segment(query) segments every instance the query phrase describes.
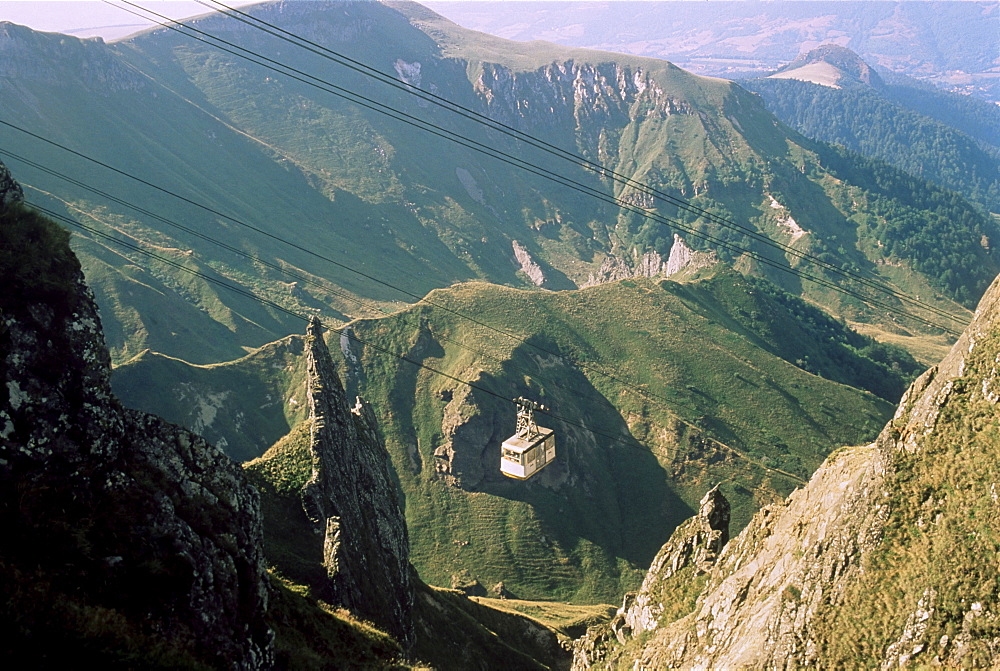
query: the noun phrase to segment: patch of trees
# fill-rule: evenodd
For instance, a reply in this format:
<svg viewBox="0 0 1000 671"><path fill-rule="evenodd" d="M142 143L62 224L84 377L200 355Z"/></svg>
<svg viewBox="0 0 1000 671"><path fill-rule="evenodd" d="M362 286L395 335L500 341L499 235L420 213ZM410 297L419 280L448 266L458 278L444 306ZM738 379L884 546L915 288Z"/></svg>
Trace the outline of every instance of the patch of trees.
<svg viewBox="0 0 1000 671"><path fill-rule="evenodd" d="M880 90L860 85L836 89L793 80L759 79L740 82L743 86L761 95L768 109L784 122L810 138L840 145L868 157L880 159L912 175L956 191L993 212L1000 212L1000 151L989 141L998 133L987 130L999 115L971 101L956 100L957 96L937 95L910 87L891 86L884 89L888 98ZM954 127L931 117L940 118L954 117L976 133L979 141Z"/></svg>
<svg viewBox="0 0 1000 671"><path fill-rule="evenodd" d="M1000 271L1000 263L993 251L1000 242L1000 228L960 195L906 175L883 162L860 157L840 147L831 147L822 155L823 166L835 177L866 192L852 218L858 225L858 236L879 249L884 258L910 262L914 269L926 276L932 285L963 305L972 307Z"/></svg>

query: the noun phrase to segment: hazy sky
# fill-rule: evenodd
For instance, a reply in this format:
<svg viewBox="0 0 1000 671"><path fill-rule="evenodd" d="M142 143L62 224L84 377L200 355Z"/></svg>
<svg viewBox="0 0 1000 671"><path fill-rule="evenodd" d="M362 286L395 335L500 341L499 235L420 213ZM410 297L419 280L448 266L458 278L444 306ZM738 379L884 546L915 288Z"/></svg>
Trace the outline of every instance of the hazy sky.
<svg viewBox="0 0 1000 671"><path fill-rule="evenodd" d="M106 39L114 39L153 26L153 21L143 19L127 11L132 8L119 2L119 8L97 0L0 0L0 21L10 21L42 31L67 33L80 37L102 36ZM148 7L158 13L177 19L203 14L213 10L204 5L192 0L129 0L142 7ZM252 0L222 0L229 6L246 5Z"/></svg>
<svg viewBox="0 0 1000 671"><path fill-rule="evenodd" d="M80 37L100 36L109 39L119 38L153 25L153 20L144 20L125 9L137 10L117 0L111 0L121 6L115 7L99 0L0 0L0 21L10 21L42 31L67 33ZM177 19L203 14L213 10L205 5L212 5L206 0L203 5L195 0L128 0L142 7L148 7L158 13ZM221 0L230 6L246 5L267 0ZM500 0L506 2L524 0Z"/></svg>
<svg viewBox="0 0 1000 671"><path fill-rule="evenodd" d="M146 20L126 11L127 6L119 0L113 0L119 7L97 0L0 0L0 21L10 21L42 31L67 33L80 37L100 36L108 40L122 37L153 25L154 21ZM212 11L207 0L202 4L194 0L128 0L134 3L175 19L190 17ZM223 0L227 5L234 6L250 4L265 0ZM604 2L621 0L571 0L576 2L585 1ZM494 2L515 2L532 0L490 0ZM435 3L461 0L434 0Z"/></svg>

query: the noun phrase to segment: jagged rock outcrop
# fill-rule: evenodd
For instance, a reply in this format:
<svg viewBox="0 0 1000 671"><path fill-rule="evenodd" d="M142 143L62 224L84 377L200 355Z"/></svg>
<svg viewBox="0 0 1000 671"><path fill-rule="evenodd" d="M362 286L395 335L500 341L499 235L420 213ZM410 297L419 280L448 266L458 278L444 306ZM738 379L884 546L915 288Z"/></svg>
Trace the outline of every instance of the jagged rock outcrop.
<svg viewBox="0 0 1000 671"><path fill-rule="evenodd" d="M636 277L669 276L685 270L695 270L712 266L719 261L713 252L699 252L689 247L679 235L674 234L674 241L666 261L658 252L651 250L640 255L638 249L634 250L632 259L609 256L605 258L597 272L589 275L588 280L582 285L586 287Z"/></svg>
<svg viewBox="0 0 1000 671"><path fill-rule="evenodd" d="M537 286L541 287L545 285L546 280L543 269L531 255L526 247L516 240L512 240L512 245L513 253L521 271Z"/></svg>
<svg viewBox="0 0 1000 671"><path fill-rule="evenodd" d="M696 515L679 526L657 554L639 590L625 594L623 604L611 622L591 629L574 646L574 668L587 669L616 657L615 648L647 632L653 631L659 627L666 597L663 587L673 578L685 570L684 581L709 572L729 539L730 505L717 485L702 498Z"/></svg>
<svg viewBox="0 0 1000 671"><path fill-rule="evenodd" d="M576 668L604 667L603 658L633 668L788 668L809 665L824 667L932 665L990 667L1000 663L1000 611L993 586L1000 576L995 563L985 558L998 549L992 538L1000 526L999 497L995 467L1000 427L1000 384L1000 279L984 296L973 322L941 363L917 379L903 398L895 417L872 445L843 448L832 454L807 484L782 503L762 508L744 531L724 548L690 612L659 625L645 642L608 651L585 641L578 643ZM667 591L676 586L652 570L642 588ZM605 636L605 649L617 642ZM665 600L646 608L664 608Z"/></svg>
<svg viewBox="0 0 1000 671"><path fill-rule="evenodd" d="M590 122L614 119L627 119L632 115L663 119L675 114L694 114L689 101L677 99L669 94L640 67L634 68L615 63L590 64L569 60L550 64L536 71L519 72L495 63L483 63L481 75L474 83L474 87L489 115L508 124L552 124L557 114L572 115L574 127L584 127L584 119ZM595 141L599 133L599 123L595 128Z"/></svg>
<svg viewBox="0 0 1000 671"><path fill-rule="evenodd" d="M712 266L718 262L717 256L711 251L705 252L697 251L688 246L679 235L675 234L669 256L661 271L666 276L670 276L684 270L695 270Z"/></svg>
<svg viewBox="0 0 1000 671"><path fill-rule="evenodd" d="M583 284L584 287L637 277L654 277L661 274L666 264L661 255L653 249L640 255L636 248L631 259L612 256L605 257L596 273L591 273Z"/></svg>
<svg viewBox="0 0 1000 671"><path fill-rule="evenodd" d="M328 577L319 591L324 598L385 629L407 648L413 641L412 609L414 597L410 579L408 532L390 467L389 458L370 410L359 398L352 412L323 336L321 324L315 318L309 325L306 351L308 362L308 397L310 406L312 475L301 491L302 505L315 533L323 537L323 563Z"/></svg>
<svg viewBox="0 0 1000 671"><path fill-rule="evenodd" d="M23 201L23 191L21 187L13 178L8 168L4 165L0 163L0 209L6 208L10 204Z"/></svg>
<svg viewBox="0 0 1000 671"><path fill-rule="evenodd" d="M5 531L0 557L5 639L0 648L6 663L34 667L114 660L127 667L147 662L227 668L269 668L273 661L273 636L264 619L269 596L257 493L231 459L198 436L149 414L123 408L109 388L110 362L95 305L65 231L16 205L0 211L0 271L7 285L0 299L0 360L4 377L0 402L0 525Z"/></svg>
<svg viewBox="0 0 1000 671"><path fill-rule="evenodd" d="M496 424L496 417L480 408L471 387L463 386L454 390L444 409L441 430L444 441L434 451L436 476L448 484L469 491L475 491L488 477L487 469L493 464L484 463L484 455L490 454L489 447L497 443L500 431Z"/></svg>

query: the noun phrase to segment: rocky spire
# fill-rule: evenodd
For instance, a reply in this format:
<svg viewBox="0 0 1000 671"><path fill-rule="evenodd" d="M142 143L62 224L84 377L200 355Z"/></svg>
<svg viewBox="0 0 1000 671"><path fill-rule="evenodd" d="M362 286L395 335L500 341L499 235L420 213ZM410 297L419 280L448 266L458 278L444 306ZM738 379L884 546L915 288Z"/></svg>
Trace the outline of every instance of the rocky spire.
<svg viewBox="0 0 1000 671"><path fill-rule="evenodd" d="M413 641L412 607L413 593L410 578L408 534L387 452L370 412L361 399L349 405L323 336L321 323L314 317L309 324L307 338L308 394L312 425L311 434L312 476L301 492L303 507L316 532L324 536L323 557L328 579L321 591L324 598L385 629L407 648Z"/></svg>

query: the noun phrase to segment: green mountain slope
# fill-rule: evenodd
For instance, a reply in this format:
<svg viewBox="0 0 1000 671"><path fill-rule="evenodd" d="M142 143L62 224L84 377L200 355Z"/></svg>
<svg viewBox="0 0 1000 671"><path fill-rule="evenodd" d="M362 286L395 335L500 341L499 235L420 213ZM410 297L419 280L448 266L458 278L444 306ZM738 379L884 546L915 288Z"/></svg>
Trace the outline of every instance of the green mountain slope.
<svg viewBox="0 0 1000 671"><path fill-rule="evenodd" d="M291 336L265 346L246 356L228 363L209 365L196 365L147 350L131 360L117 367L113 377L113 391L135 408L155 408L164 419L186 426L220 447L236 461L246 461L259 456L301 422L307 413L304 385L305 367L302 337Z"/></svg>
<svg viewBox="0 0 1000 671"><path fill-rule="evenodd" d="M816 309L766 283L723 270L685 283L634 279L568 292L526 291L473 282L431 293L427 302L382 319L355 321L341 338L348 395L359 394L375 407L404 493L414 563L427 583L442 585L478 583L488 589L502 581L513 596L592 602L612 600L630 586L673 527L688 514L705 487L719 480L734 503L734 523L741 526L760 505L800 484L835 445L867 441L888 416L890 404L858 386L894 399L919 368L907 355L854 334ZM115 370L115 389L142 408L161 408L169 418L191 427L196 422L239 459L247 452L247 427L271 419L261 436L293 428L281 445L293 446L304 425L298 412L304 387L292 337L231 363L206 368L148 353ZM512 481L499 474L499 444L515 430L511 399L521 394L540 400L554 409L538 421L557 430L559 460L529 482ZM303 483L272 473L272 480L294 487ZM457 317L455 313L476 314L477 325Z"/></svg>
<svg viewBox="0 0 1000 671"><path fill-rule="evenodd" d="M50 36L5 24L2 38L20 58L4 63L0 76L20 94L0 100L0 117L213 209L206 211L72 156L7 126L0 127L4 150L40 162L187 227L183 230L11 158L33 201L67 212L82 222L293 310L337 321L380 314L454 282L481 279L509 285L567 289L605 280L608 264L636 272L634 260L648 253L668 257L678 232L689 246L713 249L722 258L759 273L851 320L872 322L886 331L926 331L919 323L893 317L743 256L743 246L787 269L802 261L718 225L614 184L460 118L227 19L216 16L198 20L195 26L335 84L559 173L635 207L679 220L670 228L462 147L168 30L157 30L114 45ZM956 248L931 272L920 269L917 255L900 246L892 256L866 241L856 204L875 200L863 175L826 168L838 158L782 128L754 97L728 82L695 77L662 61L534 43L521 45L463 30L413 3L338 2L260 5L254 13L377 68L395 79L425 88L588 157L776 240L895 285L966 318L946 296L968 302L977 295L984 275L1000 270L989 249ZM295 318L98 238L77 245L104 312L115 361L125 361L147 348L203 364L230 359L300 329ZM953 216L970 217L968 227L994 238L993 226L961 202L948 209L925 203L905 215L935 236ZM889 205L872 218L889 226L917 187L893 176L877 198ZM690 231L713 236L708 243ZM219 239L223 248L198 236Z"/></svg>
<svg viewBox="0 0 1000 671"><path fill-rule="evenodd" d="M434 306L420 305L390 318L354 323L350 332L367 345L349 344L348 390L356 389L384 413L382 425L406 497L413 561L428 581L439 584L466 573L486 586L501 580L517 596L566 600L607 599L635 582L633 567L647 564L666 530L675 527L709 482L727 481L740 526L761 501L788 490L817 465L840 437L853 444L873 434L890 406L873 396L817 377L760 349L754 335L739 327L713 294L755 290L732 275L691 284L626 281L568 293L544 294L470 283L430 295ZM511 481L499 474L499 444L514 431L514 411L507 399L526 394L554 409L538 421L556 430L559 460L530 482ZM458 307L476 314L481 323L516 334L518 341L456 320L450 311ZM473 389L381 353L385 350L404 353L406 358L476 385ZM779 302L760 299L770 310L781 310Z"/></svg>

